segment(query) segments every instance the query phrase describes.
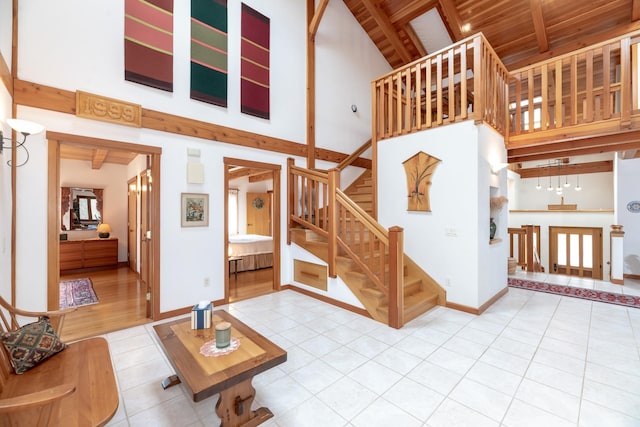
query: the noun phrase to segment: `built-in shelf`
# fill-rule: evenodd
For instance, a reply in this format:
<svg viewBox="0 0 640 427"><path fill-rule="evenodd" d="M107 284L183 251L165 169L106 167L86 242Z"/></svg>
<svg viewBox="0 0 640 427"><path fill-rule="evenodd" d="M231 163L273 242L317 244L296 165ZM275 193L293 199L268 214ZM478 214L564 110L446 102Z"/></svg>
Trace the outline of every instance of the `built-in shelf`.
<svg viewBox="0 0 640 427"><path fill-rule="evenodd" d="M490 239L489 244L492 245L502 242L502 239L500 238L493 238L495 239Z"/></svg>

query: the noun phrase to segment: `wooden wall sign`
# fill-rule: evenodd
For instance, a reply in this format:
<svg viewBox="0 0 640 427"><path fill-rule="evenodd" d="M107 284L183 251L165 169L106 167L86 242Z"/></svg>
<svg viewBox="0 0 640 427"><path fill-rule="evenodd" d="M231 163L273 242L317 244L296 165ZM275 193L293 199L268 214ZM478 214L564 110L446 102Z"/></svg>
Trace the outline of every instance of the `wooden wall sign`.
<svg viewBox="0 0 640 427"><path fill-rule="evenodd" d="M76 91L76 116L118 124L136 127L141 127L141 105L80 91Z"/></svg>
<svg viewBox="0 0 640 427"><path fill-rule="evenodd" d="M432 183L431 177L441 160L423 152L419 152L403 162L405 170L407 182L408 211L416 211L431 212L430 206L429 191Z"/></svg>

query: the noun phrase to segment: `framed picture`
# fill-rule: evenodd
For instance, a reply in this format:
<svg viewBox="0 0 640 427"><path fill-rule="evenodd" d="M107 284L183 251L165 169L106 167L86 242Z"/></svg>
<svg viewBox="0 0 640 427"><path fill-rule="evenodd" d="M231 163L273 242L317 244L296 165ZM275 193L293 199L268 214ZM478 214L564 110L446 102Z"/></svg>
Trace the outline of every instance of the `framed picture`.
<svg viewBox="0 0 640 427"><path fill-rule="evenodd" d="M209 211L208 207L209 203L209 194L191 193L181 193L181 226L184 227L208 226L209 218Z"/></svg>

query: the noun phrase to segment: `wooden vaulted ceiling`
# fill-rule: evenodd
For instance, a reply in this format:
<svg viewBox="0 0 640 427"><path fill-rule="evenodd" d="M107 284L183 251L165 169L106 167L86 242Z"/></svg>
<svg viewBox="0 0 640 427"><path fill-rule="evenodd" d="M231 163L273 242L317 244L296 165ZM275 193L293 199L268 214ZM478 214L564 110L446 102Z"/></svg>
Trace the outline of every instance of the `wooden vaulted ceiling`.
<svg viewBox="0 0 640 427"><path fill-rule="evenodd" d="M432 52L427 52L416 35L416 29L412 27L411 21L432 9L437 9L454 43L471 35L482 32L508 69L512 70L630 32L640 28L640 0L413 0L344 0L344 2L392 67L397 68Z"/></svg>

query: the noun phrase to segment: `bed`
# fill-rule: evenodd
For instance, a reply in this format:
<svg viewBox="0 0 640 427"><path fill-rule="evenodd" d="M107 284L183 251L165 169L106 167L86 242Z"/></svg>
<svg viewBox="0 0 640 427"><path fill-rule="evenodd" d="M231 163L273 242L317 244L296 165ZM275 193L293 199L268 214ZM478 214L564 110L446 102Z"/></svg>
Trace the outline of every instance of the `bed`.
<svg viewBox="0 0 640 427"><path fill-rule="evenodd" d="M273 266L273 238L269 236L250 234L244 235L235 235L229 236L229 259L238 260L229 263L230 273L261 269Z"/></svg>

